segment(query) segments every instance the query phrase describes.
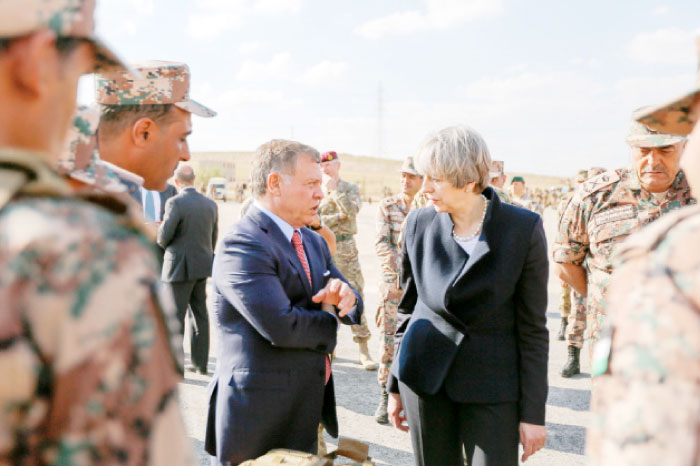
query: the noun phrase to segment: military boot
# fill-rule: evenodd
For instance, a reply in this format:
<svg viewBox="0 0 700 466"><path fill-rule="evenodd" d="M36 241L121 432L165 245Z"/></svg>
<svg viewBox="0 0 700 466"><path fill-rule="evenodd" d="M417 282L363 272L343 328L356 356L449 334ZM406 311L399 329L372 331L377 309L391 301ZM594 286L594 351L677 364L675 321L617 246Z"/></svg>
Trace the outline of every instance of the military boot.
<svg viewBox="0 0 700 466"><path fill-rule="evenodd" d="M560 375L566 378L572 377L573 375L580 374L580 362L579 358L580 354L580 349L574 346L568 346L568 359L566 363L562 369Z"/></svg>
<svg viewBox="0 0 700 466"><path fill-rule="evenodd" d="M364 341L359 342L359 361L365 370L371 371L375 371L378 367L376 363L372 359L369 353L368 345L366 340L362 340Z"/></svg>
<svg viewBox="0 0 700 466"><path fill-rule="evenodd" d="M387 414L388 404L388 393L384 387L382 391L379 404L375 412L375 421L380 424L385 425L389 424L388 413Z"/></svg>
<svg viewBox="0 0 700 466"><path fill-rule="evenodd" d="M562 317L561 319L561 323L559 331L557 335L557 339L560 341L564 341L566 338L566 331L568 322L568 318L566 317Z"/></svg>

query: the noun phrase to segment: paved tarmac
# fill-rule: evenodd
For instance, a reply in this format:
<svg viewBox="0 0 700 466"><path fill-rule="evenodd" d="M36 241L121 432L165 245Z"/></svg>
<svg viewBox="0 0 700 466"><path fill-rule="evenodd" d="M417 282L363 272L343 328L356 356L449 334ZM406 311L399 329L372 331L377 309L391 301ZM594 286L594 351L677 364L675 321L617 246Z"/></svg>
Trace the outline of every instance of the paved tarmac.
<svg viewBox="0 0 700 466"><path fill-rule="evenodd" d="M560 320L557 304L559 297L559 284L550 271L548 321L550 333L549 392L547 412L548 441L546 447L528 460L527 466L582 466L587 464L584 454L585 430L590 421L590 368L587 345L582 353L582 374L570 379L559 377L559 371L566 359L566 344L555 339ZM378 425L372 418L380 395L375 373L362 370L357 361L357 348L347 327L343 326L340 332L336 359L333 365L340 431L340 435L358 439L370 443L370 454L379 465L412 466L413 461L409 436L391 427ZM374 318L378 303L379 264L374 253L375 222L377 203L371 205L365 204L358 217L358 236L357 241L365 283L365 310L373 337L370 341L370 347L375 360L378 353L378 342ZM207 385L211 377L189 374L181 384L181 400L188 432L203 465L210 464L203 447L207 407ZM219 224L222 235L239 217L237 203L219 203ZM545 213L545 226L550 245L555 233L554 210L548 209ZM210 354L216 355L216 338L214 334ZM209 362L210 374L215 368L215 359L212 355ZM327 441L332 444L333 440L327 437Z"/></svg>

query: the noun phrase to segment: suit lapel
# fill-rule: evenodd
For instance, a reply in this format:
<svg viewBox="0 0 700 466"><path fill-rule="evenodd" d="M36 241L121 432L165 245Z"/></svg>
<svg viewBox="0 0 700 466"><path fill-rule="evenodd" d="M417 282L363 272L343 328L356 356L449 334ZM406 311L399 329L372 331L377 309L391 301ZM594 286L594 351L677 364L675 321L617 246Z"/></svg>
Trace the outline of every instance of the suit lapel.
<svg viewBox="0 0 700 466"><path fill-rule="evenodd" d="M311 298L311 285L308 280L304 269L293 245L285 236L273 220L253 205L249 210L250 213L256 221L271 237L274 243L279 244L281 249L289 262L297 271L307 293ZM307 261L309 256L307 253ZM302 242L304 241L302 237Z"/></svg>
<svg viewBox="0 0 700 466"><path fill-rule="evenodd" d="M445 296L459 272L463 269L468 257L464 251L454 239L452 235L454 225L448 213L439 213L430 227L432 231L427 233L426 237L435 239L439 244L435 244L430 249L435 258L438 265L441 269L447 272L449 278L439 285L443 291L437 296ZM433 263L429 267L436 267Z"/></svg>
<svg viewBox="0 0 700 466"><path fill-rule="evenodd" d="M311 291L312 295L323 287L323 275L325 271L325 265L322 260L323 256L321 252L316 250L312 246L314 243L311 234L306 228L301 229L303 242L305 248L307 259L309 263L310 271L312 279L312 284Z"/></svg>
<svg viewBox="0 0 700 466"><path fill-rule="evenodd" d="M483 230L478 240L472 253L460 273L452 283L454 285L465 276L474 265L478 263L490 250L488 239L491 235L490 227L491 223L490 220L493 215L494 210L500 207L496 205L500 202L494 194L490 187L483 193L489 200L489 204L487 212L484 218L484 223Z"/></svg>

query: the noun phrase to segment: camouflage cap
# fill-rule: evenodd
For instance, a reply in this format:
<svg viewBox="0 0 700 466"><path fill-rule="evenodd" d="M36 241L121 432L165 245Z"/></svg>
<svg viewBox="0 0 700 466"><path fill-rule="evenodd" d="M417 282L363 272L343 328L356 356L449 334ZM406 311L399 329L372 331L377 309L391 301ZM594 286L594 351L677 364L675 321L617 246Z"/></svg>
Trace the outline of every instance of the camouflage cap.
<svg viewBox="0 0 700 466"><path fill-rule="evenodd" d="M110 193L126 192L126 188L120 181L112 165L100 160L97 151L96 131L99 121L99 113L96 109L80 105L76 110L74 117L73 124L69 129L64 148L60 155L57 168L59 173L67 175L72 178Z"/></svg>
<svg viewBox="0 0 700 466"><path fill-rule="evenodd" d="M588 170L588 177L589 179L599 175L608 171L604 168L600 167L593 167Z"/></svg>
<svg viewBox="0 0 700 466"><path fill-rule="evenodd" d="M690 134L692 130L699 118L697 107L695 112L692 111L694 105L700 102L700 37L697 38L698 60L698 77L695 86L688 92L673 101L660 105L641 109L635 112L634 117L637 121L650 127L656 130L671 134L686 135Z"/></svg>
<svg viewBox="0 0 700 466"><path fill-rule="evenodd" d="M636 121L632 121L629 132L626 138L626 142L633 147L647 148L673 145L684 140L685 136L663 133L655 130L643 124Z"/></svg>
<svg viewBox="0 0 700 466"><path fill-rule="evenodd" d="M97 60L96 71L111 69L128 69L122 60L94 34L95 23L94 18L95 0L0 0L0 38L11 38L20 37L39 30L48 29L52 31L59 37L70 37L90 40L95 46Z"/></svg>
<svg viewBox="0 0 700 466"><path fill-rule="evenodd" d="M489 170L489 174L490 178L495 178L504 175L504 162L502 161L492 160Z"/></svg>
<svg viewBox="0 0 700 466"><path fill-rule="evenodd" d="M577 174L574 180L578 183L582 183L588 179L589 178L588 173L588 171L582 169L577 172Z"/></svg>
<svg viewBox="0 0 700 466"><path fill-rule="evenodd" d="M338 154L334 151L326 151L328 152L324 152L321 156L321 163L328 162L330 162L339 160Z"/></svg>
<svg viewBox="0 0 700 466"><path fill-rule="evenodd" d="M404 161L400 170L401 173L408 173L408 174L421 176L421 174L416 170L413 157L409 156L404 159Z"/></svg>
<svg viewBox="0 0 700 466"><path fill-rule="evenodd" d="M190 71L188 66L183 63L159 61L151 61L133 65L140 76L135 76L131 73L120 71L113 71L102 73L96 76L96 102L103 105L159 105L172 104L181 109L199 116L207 118L216 116L216 112L189 98L190 82Z"/></svg>

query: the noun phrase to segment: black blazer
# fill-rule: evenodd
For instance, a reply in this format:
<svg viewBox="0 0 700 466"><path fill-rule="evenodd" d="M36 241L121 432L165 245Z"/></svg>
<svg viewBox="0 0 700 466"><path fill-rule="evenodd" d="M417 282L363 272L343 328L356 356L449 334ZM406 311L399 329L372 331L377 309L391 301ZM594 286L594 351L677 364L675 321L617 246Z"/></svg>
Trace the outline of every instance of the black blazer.
<svg viewBox="0 0 700 466"><path fill-rule="evenodd" d="M399 305L398 328L395 339L396 352L389 382L389 391L398 392L398 379L420 394L436 394L442 387L453 401L464 403L520 402L520 421L544 426L547 394L548 331L546 327L548 260L545 234L540 216L530 211L502 203L490 187L483 194L490 200L482 233L471 256L467 255L452 237L453 223L448 213L438 213L431 207L412 212L407 219L403 247L402 287L405 293Z"/></svg>
<svg viewBox="0 0 700 466"><path fill-rule="evenodd" d="M159 227L157 241L159 246L165 250L161 279L166 282L177 282L197 280L211 276L213 257L218 231L218 210L215 202L197 192L195 188L189 187L167 201L163 221Z"/></svg>

